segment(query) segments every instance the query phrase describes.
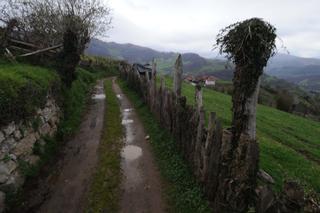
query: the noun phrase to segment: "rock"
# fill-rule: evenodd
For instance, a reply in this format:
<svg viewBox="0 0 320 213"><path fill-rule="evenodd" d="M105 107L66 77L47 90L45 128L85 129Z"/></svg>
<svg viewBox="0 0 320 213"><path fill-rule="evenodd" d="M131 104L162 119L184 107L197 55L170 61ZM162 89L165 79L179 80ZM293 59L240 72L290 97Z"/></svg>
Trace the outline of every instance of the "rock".
<svg viewBox="0 0 320 213"><path fill-rule="evenodd" d="M277 203L275 195L270 186L260 186L257 190L256 188L257 198L258 196L256 207L256 212L266 213L277 212L277 208L276 203Z"/></svg>
<svg viewBox="0 0 320 213"><path fill-rule="evenodd" d="M4 192L0 191L0 213L4 212L5 208L5 206L6 194Z"/></svg>
<svg viewBox="0 0 320 213"><path fill-rule="evenodd" d="M281 208L280 212L290 212L295 213L302 212L303 207L304 203L304 191L302 187L297 183L293 181L285 181L281 195Z"/></svg>
<svg viewBox="0 0 320 213"><path fill-rule="evenodd" d="M4 165L6 164L2 163L0 165L0 183L5 183L8 179L10 174L9 169Z"/></svg>
<svg viewBox="0 0 320 213"><path fill-rule="evenodd" d="M12 122L4 129L3 130L6 135L7 136L11 135L16 129L15 124L16 123Z"/></svg>
<svg viewBox="0 0 320 213"><path fill-rule="evenodd" d="M267 173L263 170L261 169L260 169L257 175L258 175L258 178L263 181L270 184L274 184L275 182L273 178Z"/></svg>
<svg viewBox="0 0 320 213"><path fill-rule="evenodd" d="M54 126L58 123L59 119L57 115L54 115L54 117L53 115L49 121L49 124L52 126Z"/></svg>
<svg viewBox="0 0 320 213"><path fill-rule="evenodd" d="M9 154L10 159L14 161L18 160L17 159L16 155L12 154Z"/></svg>
<svg viewBox="0 0 320 213"><path fill-rule="evenodd" d="M9 152L10 150L10 148L8 144L2 144L1 148L1 152L5 154Z"/></svg>
<svg viewBox="0 0 320 213"><path fill-rule="evenodd" d="M38 117L40 121L40 125L42 125L46 123L45 118L42 116L40 116Z"/></svg>
<svg viewBox="0 0 320 213"><path fill-rule="evenodd" d="M144 139L149 140L150 138L150 136L148 135L144 137L146 138Z"/></svg>
<svg viewBox="0 0 320 213"><path fill-rule="evenodd" d="M49 133L50 136L53 137L57 131L57 127L55 124L51 129Z"/></svg>
<svg viewBox="0 0 320 213"><path fill-rule="evenodd" d="M55 105L55 103L54 99L49 99L51 98L47 99L46 106L47 107L51 107Z"/></svg>
<svg viewBox="0 0 320 213"><path fill-rule="evenodd" d="M15 161L11 160L10 160L6 163L5 164L5 165L7 168L10 174L11 173L17 168L17 163Z"/></svg>
<svg viewBox="0 0 320 213"><path fill-rule="evenodd" d="M13 149L16 145L17 144L16 140L12 137L10 137L4 141L3 144L8 146L9 150Z"/></svg>
<svg viewBox="0 0 320 213"><path fill-rule="evenodd" d="M36 113L37 115L41 115L42 114L42 110L39 108Z"/></svg>
<svg viewBox="0 0 320 213"><path fill-rule="evenodd" d="M40 134L37 132L34 133L34 134L37 140L41 139L40 138Z"/></svg>
<svg viewBox="0 0 320 213"><path fill-rule="evenodd" d="M2 131L0 131L0 143L5 140L5 137Z"/></svg>
<svg viewBox="0 0 320 213"><path fill-rule="evenodd" d="M22 137L25 137L28 133L28 128L24 127L26 126L21 126L20 129L20 131L22 135Z"/></svg>
<svg viewBox="0 0 320 213"><path fill-rule="evenodd" d="M8 181L9 175L4 175L0 174L0 184L6 183L7 179Z"/></svg>
<svg viewBox="0 0 320 213"><path fill-rule="evenodd" d="M44 136L50 133L51 129L50 125L47 123L46 123L40 127L39 132L41 136Z"/></svg>
<svg viewBox="0 0 320 213"><path fill-rule="evenodd" d="M31 154L32 152L33 146L37 139L36 138L36 134L34 133L35 134L31 134L21 140L16 146L12 153L16 155L16 156L20 156L22 154Z"/></svg>
<svg viewBox="0 0 320 213"><path fill-rule="evenodd" d="M19 187L23 184L25 179L20 175L18 171L16 171L12 174L11 174L5 184L0 185L0 190L6 192L13 192L17 191Z"/></svg>
<svg viewBox="0 0 320 213"><path fill-rule="evenodd" d="M20 130L16 130L14 133L14 138L17 140L21 139L22 135Z"/></svg>
<svg viewBox="0 0 320 213"><path fill-rule="evenodd" d="M52 113L50 108L49 107L45 107L42 111L42 115L44 118L46 123L47 122L48 122L52 116Z"/></svg>
<svg viewBox="0 0 320 213"><path fill-rule="evenodd" d="M36 165L40 159L40 157L36 155L29 155L31 156L27 156L25 160L32 165Z"/></svg>

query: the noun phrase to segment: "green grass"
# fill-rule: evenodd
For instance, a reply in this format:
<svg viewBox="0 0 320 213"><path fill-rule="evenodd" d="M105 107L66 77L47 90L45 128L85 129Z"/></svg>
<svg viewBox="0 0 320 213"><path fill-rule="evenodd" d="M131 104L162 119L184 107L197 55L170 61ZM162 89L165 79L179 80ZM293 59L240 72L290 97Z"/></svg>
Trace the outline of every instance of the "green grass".
<svg viewBox="0 0 320 213"><path fill-rule="evenodd" d="M4 125L13 120L15 121L28 118L33 115L37 108L42 107L46 102L46 97L49 90L51 91L52 95L56 95L59 91L60 85L60 81L59 77L54 70L52 70L41 67L24 64L13 64L0 60L0 125Z"/></svg>
<svg viewBox="0 0 320 213"><path fill-rule="evenodd" d="M258 105L257 112L257 135L260 146L260 167L270 174L276 180L276 189L280 189L284 180L289 179L295 180L299 182L304 186L306 190L312 190L320 195L320 123L262 105ZM231 97L227 95L208 89L203 89L204 106L208 115L210 111L216 112L225 127L230 126L231 120ZM194 86L183 83L182 95L186 96L189 104L194 104ZM173 81L169 78L165 79L167 87L171 87Z"/></svg>
<svg viewBox="0 0 320 213"><path fill-rule="evenodd" d="M120 151L122 144L122 137L123 137L119 105L116 96L112 90L112 84L111 79L105 80L106 105L106 109L104 118L104 128L98 150L98 165L92 180L88 200L87 212L117 212L120 192L119 187L121 179L120 164Z"/></svg>
<svg viewBox="0 0 320 213"><path fill-rule="evenodd" d="M167 184L165 188L165 193L169 207L168 212L190 213L197 212L197 213L206 212L212 212L212 210L210 209L201 189L194 178L190 169L187 165L179 151L177 150L174 139L170 135L170 133L160 126L146 106L135 92L127 87L125 82L119 81L120 85L123 91L129 98L132 102L147 131L150 136L150 143L162 176Z"/></svg>
<svg viewBox="0 0 320 213"><path fill-rule="evenodd" d="M60 139L64 140L71 137L73 133L77 130L81 122L83 113L86 107L87 99L92 87L96 81L96 76L93 74L83 69L78 68L76 72L76 77L77 75L75 82L74 80L70 89L65 89L63 109L64 111L64 116L63 120L59 123L59 132L58 132Z"/></svg>

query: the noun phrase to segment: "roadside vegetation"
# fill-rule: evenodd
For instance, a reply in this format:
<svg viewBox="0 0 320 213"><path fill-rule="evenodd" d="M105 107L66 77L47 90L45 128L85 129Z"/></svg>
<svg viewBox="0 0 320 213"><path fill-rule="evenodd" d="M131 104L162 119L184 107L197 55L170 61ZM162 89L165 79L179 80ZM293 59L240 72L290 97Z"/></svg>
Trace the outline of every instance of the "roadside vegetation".
<svg viewBox="0 0 320 213"><path fill-rule="evenodd" d="M279 190L285 179L295 180L302 184L308 192L312 191L316 193L319 198L320 194L320 143L319 139L320 131L320 123L275 109L268 106L258 105L257 112L257 136L260 146L260 167L272 176L276 183L275 188ZM231 125L231 96L208 89L203 88L203 101L207 116L210 111L215 112L222 122L225 128ZM182 95L186 96L189 104L194 104L194 86L183 82ZM171 88L173 83L171 78L166 78L165 81L167 87Z"/></svg>
<svg viewBox="0 0 320 213"><path fill-rule="evenodd" d="M0 59L0 126L5 125L14 120L18 120L28 118L34 114L37 108L44 106L48 92L54 96L59 93L60 81L58 74L53 70L47 68L20 63L10 64L12 63Z"/></svg>
<svg viewBox="0 0 320 213"><path fill-rule="evenodd" d="M120 154L120 150L122 146L122 128L121 121L119 104L116 96L112 89L112 80L108 78L105 82L106 105L104 118L104 128L98 150L98 164L92 179L88 200L87 212L115 212L119 209L118 202L119 204L120 187L119 187L121 179L120 163L121 159Z"/></svg>
<svg viewBox="0 0 320 213"><path fill-rule="evenodd" d="M19 161L19 166L23 174L28 178L35 178L40 172L43 167L49 163L53 164L58 152L65 142L72 137L74 133L78 130L90 99L90 95L93 87L98 79L115 74L115 70L116 62L105 59L103 68L102 66L89 67L85 69L78 67L75 73L75 78L70 88L64 86L60 78L55 69L41 66L36 66L24 63L17 62L13 63L4 60L0 60L0 107L1 111L0 118L1 124L5 122L11 122L14 118L18 121L22 120L27 120L32 117L37 109L45 105L48 93L54 96L54 97L62 109L63 115L59 124L57 132L54 137L46 137L42 138L45 142L45 146L40 148L38 143L35 143L33 150L34 154L39 156L40 160L36 165L32 165L24 161ZM23 202L23 191L20 190L15 193L7 194L7 198L8 206L20 206ZM33 126L37 122L31 122ZM7 109L7 113L3 113Z"/></svg>
<svg viewBox="0 0 320 213"><path fill-rule="evenodd" d="M127 87L126 82L119 80L119 85L121 86L122 90L128 97L133 104L147 131L150 137L150 143L162 176L166 184L165 187L165 197L169 207L168 212L182 212L186 213L201 212L212 212L200 186L197 183L190 169L184 160L177 148L174 140L170 133L160 126L146 105L142 102L140 98L134 91Z"/></svg>

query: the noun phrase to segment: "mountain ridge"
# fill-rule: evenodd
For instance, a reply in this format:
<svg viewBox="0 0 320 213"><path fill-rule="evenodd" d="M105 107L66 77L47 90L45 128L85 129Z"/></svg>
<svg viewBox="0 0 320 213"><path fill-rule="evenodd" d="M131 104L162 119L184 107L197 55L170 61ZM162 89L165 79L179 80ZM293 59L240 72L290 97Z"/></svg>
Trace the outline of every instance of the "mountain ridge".
<svg viewBox="0 0 320 213"><path fill-rule="evenodd" d="M137 45L130 43L121 44L114 42L107 42L96 39L93 39L86 50L86 54L91 55L107 57L110 57L121 60L126 60L131 63L149 63L154 59L156 59L159 71L165 73L171 73L174 67L175 60L178 54L175 52L158 51L154 49ZM277 54L269 60L265 73L290 82L302 87L306 90L320 92L320 59L314 58L306 58L284 54ZM225 60L218 58L205 58L196 53L189 52L187 53L182 53L185 74L202 75L214 75L224 80L231 80L233 67L227 60Z"/></svg>

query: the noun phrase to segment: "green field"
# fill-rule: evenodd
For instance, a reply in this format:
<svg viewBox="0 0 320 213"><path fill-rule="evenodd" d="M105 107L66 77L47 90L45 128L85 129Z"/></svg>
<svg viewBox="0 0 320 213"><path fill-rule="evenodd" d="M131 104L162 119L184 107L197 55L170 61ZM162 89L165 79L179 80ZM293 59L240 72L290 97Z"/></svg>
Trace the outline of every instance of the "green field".
<svg viewBox="0 0 320 213"><path fill-rule="evenodd" d="M285 179L295 180L302 184L307 191L316 191L318 198L320 194L320 123L297 116L265 106L259 104L257 115L257 129L258 139L260 146L260 167L270 174L276 181L275 188L279 189ZM216 112L225 127L230 126L231 120L231 97L227 95L208 89L203 89L204 106L208 115L210 111ZM182 94L186 96L189 104L194 104L194 86L184 83L183 85ZM167 87L171 87L172 81L169 77L165 80Z"/></svg>

